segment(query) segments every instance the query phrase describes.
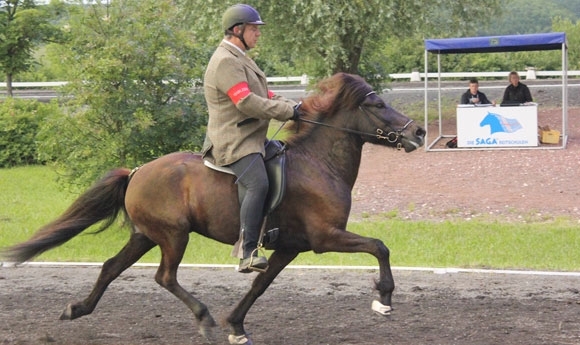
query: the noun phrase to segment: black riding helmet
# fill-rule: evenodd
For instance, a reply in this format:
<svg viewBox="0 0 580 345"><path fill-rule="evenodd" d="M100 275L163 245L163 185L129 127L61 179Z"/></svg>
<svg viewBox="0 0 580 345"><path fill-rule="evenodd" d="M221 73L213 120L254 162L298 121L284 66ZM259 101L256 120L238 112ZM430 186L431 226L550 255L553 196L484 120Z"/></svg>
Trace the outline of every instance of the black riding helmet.
<svg viewBox="0 0 580 345"><path fill-rule="evenodd" d="M224 13L222 19L222 27L226 34L234 35L233 32L233 27L240 25L248 24L259 25L266 25L261 19L260 15L256 9L249 5L245 4L237 4L228 8ZM245 28L246 27L242 27L242 31L241 35L237 36L242 42L247 49L249 49L244 40L243 35Z"/></svg>

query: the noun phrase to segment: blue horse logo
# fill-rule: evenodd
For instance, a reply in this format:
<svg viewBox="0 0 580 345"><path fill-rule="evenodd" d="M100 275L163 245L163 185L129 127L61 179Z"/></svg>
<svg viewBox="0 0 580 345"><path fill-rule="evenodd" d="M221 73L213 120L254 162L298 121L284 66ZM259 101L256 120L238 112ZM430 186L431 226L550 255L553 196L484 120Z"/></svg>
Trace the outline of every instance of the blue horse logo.
<svg viewBox="0 0 580 345"><path fill-rule="evenodd" d="M518 131L524 127L515 119L506 118L498 114L489 112L480 123L480 128L488 125L490 126L490 134L498 133L499 132L512 133Z"/></svg>

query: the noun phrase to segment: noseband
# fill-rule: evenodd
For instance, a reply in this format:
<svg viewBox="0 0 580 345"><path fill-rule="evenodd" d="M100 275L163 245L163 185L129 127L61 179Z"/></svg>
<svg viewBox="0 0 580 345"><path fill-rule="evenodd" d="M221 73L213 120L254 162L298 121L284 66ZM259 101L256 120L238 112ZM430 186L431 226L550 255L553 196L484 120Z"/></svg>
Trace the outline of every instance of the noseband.
<svg viewBox="0 0 580 345"><path fill-rule="evenodd" d="M390 129L385 133L384 129L378 128L376 129L376 133L372 133L362 132L346 128L333 126L328 124L312 120L306 119L301 118L300 121L323 126L346 132L354 134L374 137L381 140L386 140L391 143L397 143L402 136L402 132L409 127L413 120L411 119L402 127L398 129L394 129L389 126L386 126ZM359 104L359 109L368 116L369 114L374 116L376 118L381 122L384 122L378 115L365 109ZM376 91L371 91L364 95L364 99L371 95L376 94ZM396 148L401 149L401 143L399 142Z"/></svg>

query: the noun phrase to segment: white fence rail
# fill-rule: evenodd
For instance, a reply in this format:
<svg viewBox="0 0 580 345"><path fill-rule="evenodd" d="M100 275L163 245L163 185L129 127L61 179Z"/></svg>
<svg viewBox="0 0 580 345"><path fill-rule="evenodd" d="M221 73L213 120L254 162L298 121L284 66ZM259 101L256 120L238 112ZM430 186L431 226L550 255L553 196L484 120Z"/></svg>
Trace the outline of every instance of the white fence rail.
<svg viewBox="0 0 580 345"><path fill-rule="evenodd" d="M13 88L35 88L54 87L58 87L66 85L69 82L65 81L56 81L52 82L13 82L12 85ZM268 77L267 79L268 83L293 83L301 85L308 85L309 80L307 75L301 75L303 76L273 77ZM0 89L7 87L5 82L0 82Z"/></svg>
<svg viewBox="0 0 580 345"><path fill-rule="evenodd" d="M508 71L500 71L498 72L448 72L440 73L442 78L499 78L503 77L507 78L510 72ZM537 71L533 68L527 68L527 70L517 72L524 78L530 80L540 77L562 77L563 71ZM305 86L309 84L309 79L306 74L301 76L273 77L267 77L268 83L276 84L277 83L292 83ZM69 82L63 81L56 81L54 82L13 82L12 85L15 88L34 88L57 87L65 85ZM421 82L425 77L425 73L421 73L417 71L409 73L399 73L389 74L389 77L394 80L400 80L402 79L413 82ZM568 77L576 77L580 76L580 70L571 70L567 72ZM440 74L436 72L430 72L427 74L429 78L437 78ZM0 81L0 89L6 88L6 83Z"/></svg>

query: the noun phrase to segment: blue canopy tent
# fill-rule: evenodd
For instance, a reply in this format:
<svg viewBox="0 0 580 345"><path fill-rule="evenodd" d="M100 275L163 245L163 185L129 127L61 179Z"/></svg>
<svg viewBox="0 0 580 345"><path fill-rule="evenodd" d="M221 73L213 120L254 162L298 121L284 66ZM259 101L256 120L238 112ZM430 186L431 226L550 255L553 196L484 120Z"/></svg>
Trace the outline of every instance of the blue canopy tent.
<svg viewBox="0 0 580 345"><path fill-rule="evenodd" d="M430 145L426 136L427 145L425 147L426 151L437 151L433 147L440 139L444 137L442 133L441 96L441 64L440 55L446 54L486 53L501 52L533 51L550 50L562 50L562 56L562 145L559 147L550 146L551 149L558 148L565 148L567 140L567 124L568 110L567 87L568 72L567 51L567 42L565 33L557 32L559 33L549 33L517 35L438 39L425 39L425 128L428 128L428 82L429 78L428 67L428 61L429 53L437 54L437 63L438 69L437 74L438 88L439 135Z"/></svg>

